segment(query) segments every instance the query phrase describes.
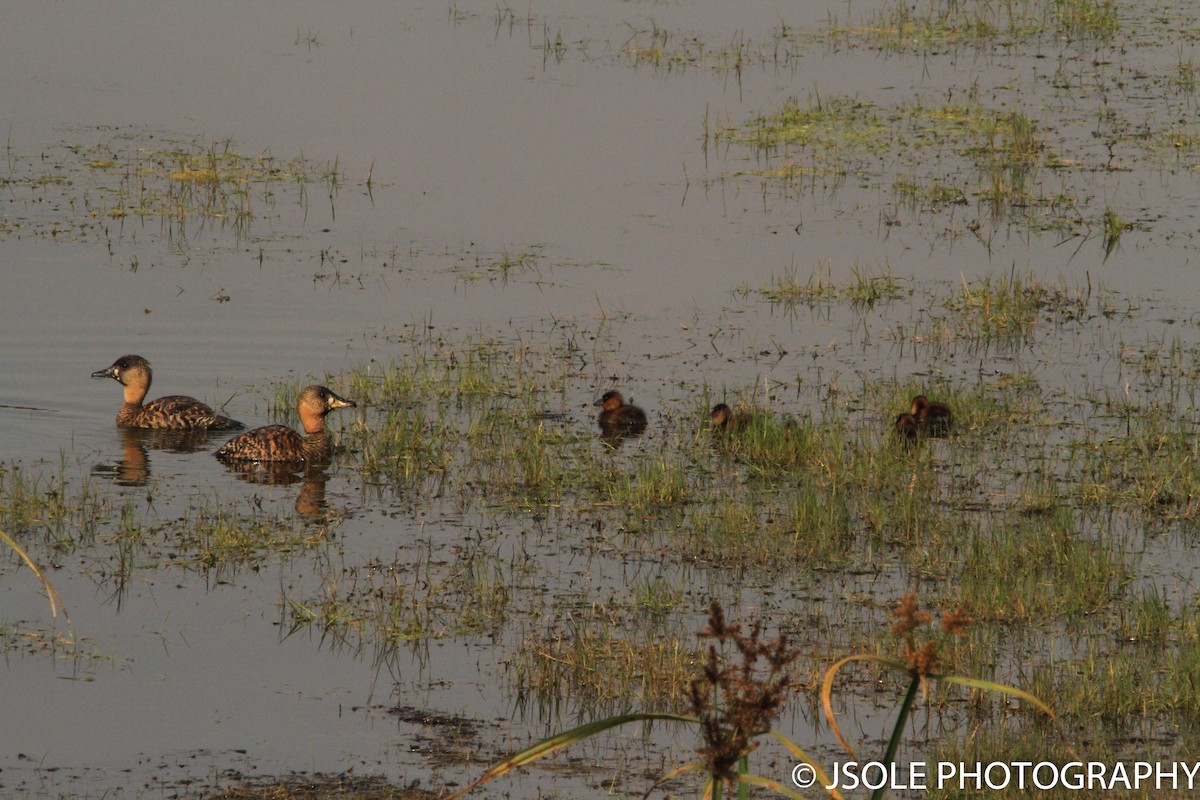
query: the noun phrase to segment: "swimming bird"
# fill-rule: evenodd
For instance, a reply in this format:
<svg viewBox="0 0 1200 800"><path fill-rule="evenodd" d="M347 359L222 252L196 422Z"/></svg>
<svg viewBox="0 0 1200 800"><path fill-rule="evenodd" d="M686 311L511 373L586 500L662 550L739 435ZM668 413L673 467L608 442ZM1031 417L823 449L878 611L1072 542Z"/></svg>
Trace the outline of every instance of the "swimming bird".
<svg viewBox="0 0 1200 800"><path fill-rule="evenodd" d="M949 429L953 419L953 415L949 406L943 403L930 401L925 395L917 395L912 401L909 414L932 435L940 435L946 433Z"/></svg>
<svg viewBox="0 0 1200 800"><path fill-rule="evenodd" d="M913 398L909 411L897 415L893 428L896 434L910 441L914 441L922 436L942 436L948 433L953 417L951 410L945 403L929 401L925 395L919 395Z"/></svg>
<svg viewBox="0 0 1200 800"><path fill-rule="evenodd" d="M718 403L712 408L710 416L712 428L715 431L734 433L744 430L754 424L757 419L756 415L746 412L734 412L726 403Z"/></svg>
<svg viewBox="0 0 1200 800"><path fill-rule="evenodd" d="M172 429L176 430L199 429L218 430L243 428L242 423L216 413L207 405L191 397L176 395L162 397L145 404L143 402L152 382L152 371L148 361L139 355L124 355L107 368L92 373L93 378L112 378L124 386L124 402L117 415L116 424L123 428Z"/></svg>
<svg viewBox="0 0 1200 800"><path fill-rule="evenodd" d="M615 389L605 393L595 404L602 409L598 417L598 423L604 435L637 435L644 431L647 425L647 418L645 412L640 408L634 405L626 403L621 393Z"/></svg>
<svg viewBox="0 0 1200 800"><path fill-rule="evenodd" d="M288 426L275 424L250 430L231 439L215 452L216 457L226 462L317 463L328 462L332 454L332 443L325 429L325 416L335 408L356 407L356 402L341 397L326 387L314 385L303 390L297 398L297 411L305 432L303 436Z"/></svg>
<svg viewBox="0 0 1200 800"><path fill-rule="evenodd" d="M920 424L916 416L910 413L902 413L897 416L894 426L895 433L910 440L916 440L920 431Z"/></svg>

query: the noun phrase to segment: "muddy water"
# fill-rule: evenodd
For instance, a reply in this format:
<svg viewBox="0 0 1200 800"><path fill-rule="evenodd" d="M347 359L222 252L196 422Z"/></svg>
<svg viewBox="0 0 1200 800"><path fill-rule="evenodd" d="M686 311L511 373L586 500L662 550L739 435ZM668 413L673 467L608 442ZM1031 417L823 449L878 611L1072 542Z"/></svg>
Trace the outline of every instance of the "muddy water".
<svg viewBox="0 0 1200 800"><path fill-rule="evenodd" d="M1191 101L1167 82L1191 48L1147 24L1124 49L1063 37L983 52L955 43L921 55L794 38L777 57L779 25L814 34L852 9L773 6L606 4L561 2L497 11L493 4L250 7L21 5L6 10L0 32L0 87L6 143L0 236L0 448L7 464L65 480L72 491L89 481L111 503L172 520L208 503L241 512L288 515L303 532L302 487L240 482L207 455L220 438L192 453L133 445L113 426L119 387L87 376L128 351L155 364L154 394L192 393L251 425L268 422L275 384L335 378L356 365L399 357L396 335L416 329L548 341L567 326L595 345L559 408L570 426L591 427L591 400L614 382L628 388L661 431L705 384L720 393L775 380L851 388L861 377L903 380L931 366L893 343L895 327L926 312L919 293L870 318L840 310L783 314L737 288L759 289L789 268L845 284L857 269L890 272L916 284L1027 270L1050 280L1109 286L1147 311L1132 331L1114 321L1037 356L966 356L937 366L949 379L1035 367L1046 385L1121 382L1121 370L1106 359L1118 340L1195 339L1195 157L1186 147L1150 155L1104 114L1166 127L1186 118ZM464 543L561 565L539 591L584 602L662 576L695 588L684 629L697 627L709 593L755 608L775 590L752 583L735 599L720 575L596 554L577 522L515 519L364 485L349 462L332 469L318 494L342 519L328 548L227 569L135 571L127 582L114 578L116 554L99 547L43 556L70 609L79 647L14 646L0 669L0 790L9 795L135 793L144 785L295 772L357 770L433 786L478 775L480 764L448 746L446 726L417 724L388 709L405 706L472 721L475 735L465 747L484 761L561 725L523 708L501 687L523 627L402 646L383 659L288 630L286 587L320 585L329 566L447 558ZM849 96L887 106L918 96L931 105L970 92L1022 107L1041 124L1046 144L1079 163L1059 177L1065 191L1076 186L1090 224L1041 233L974 203L947 211L906 209L882 182L855 175L784 188L751 173L786 160L716 141L704 131L780 109L786 97ZM155 152L178 147L204 150L228 142L242 153L337 167L338 183L280 181L252 199L251 221L105 214L114 196ZM673 763L691 744L631 736L589 751L583 777L538 773L507 785L519 794L625 778L625 763ZM44 631L45 605L26 572L4 561L0 625L14 631ZM738 70L714 59L652 64L630 54L653 43L656 28L714 51L747 40L754 55ZM1112 203L1136 226L1106 259L1094 204ZM1155 101L1104 80L1111 72L1157 77ZM831 600L825 588L799 583L786 588L817 610ZM828 741L800 714L790 722L799 741ZM895 593L864 576L847 594Z"/></svg>

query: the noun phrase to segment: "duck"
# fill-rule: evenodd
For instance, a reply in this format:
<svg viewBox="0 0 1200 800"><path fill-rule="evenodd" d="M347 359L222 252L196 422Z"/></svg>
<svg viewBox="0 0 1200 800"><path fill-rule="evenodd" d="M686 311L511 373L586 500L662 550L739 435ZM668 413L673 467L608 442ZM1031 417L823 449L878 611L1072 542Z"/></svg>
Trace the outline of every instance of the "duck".
<svg viewBox="0 0 1200 800"><path fill-rule="evenodd" d="M912 399L909 411L898 414L892 428L896 434L911 441L923 436L943 436L948 432L954 416L949 406L943 403L931 401L924 395L918 395Z"/></svg>
<svg viewBox="0 0 1200 800"><path fill-rule="evenodd" d="M734 433L744 430L754 424L757 419L756 415L746 412L734 412L726 403L718 403L712 408L710 416L712 429L719 432Z"/></svg>
<svg viewBox="0 0 1200 800"><path fill-rule="evenodd" d="M325 416L336 408L358 407L354 401L343 398L324 386L314 385L304 389L297 397L296 407L304 432L303 436L288 426L278 424L259 427L233 437L215 452L215 456L222 461L242 463L327 463L332 455L332 443L325 429Z"/></svg>
<svg viewBox="0 0 1200 800"><path fill-rule="evenodd" d="M152 370L149 362L141 356L131 354L120 357L107 368L93 372L92 378L112 378L124 387L124 401L116 418L117 427L165 430L235 430L245 427L242 423L217 413L209 406L189 396L174 395L162 397L147 403L143 402L152 382Z"/></svg>
<svg viewBox="0 0 1200 800"><path fill-rule="evenodd" d="M645 430L647 423L647 417L644 411L639 407L625 402L621 393L616 390L609 390L594 404L602 409L598 417L598 425L605 434L619 433L629 435L635 435Z"/></svg>
<svg viewBox="0 0 1200 800"><path fill-rule="evenodd" d="M918 395L913 398L910 409L909 414L915 418L919 424L929 430L931 434L936 435L943 434L948 431L953 419L953 415L949 406L943 403L931 401L924 395Z"/></svg>
<svg viewBox="0 0 1200 800"><path fill-rule="evenodd" d="M908 440L916 440L920 430L920 424L918 418L912 414L906 412L898 415L894 424L894 430L897 435L904 437Z"/></svg>

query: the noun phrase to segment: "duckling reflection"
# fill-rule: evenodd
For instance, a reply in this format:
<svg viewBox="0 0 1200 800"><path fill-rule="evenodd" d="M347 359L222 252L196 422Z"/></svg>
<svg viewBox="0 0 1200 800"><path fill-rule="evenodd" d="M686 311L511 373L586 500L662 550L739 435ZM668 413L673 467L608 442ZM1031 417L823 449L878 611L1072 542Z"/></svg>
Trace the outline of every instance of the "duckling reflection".
<svg viewBox="0 0 1200 800"><path fill-rule="evenodd" d="M152 373L149 362L141 356L131 354L119 358L110 366L92 373L93 378L112 378L124 387L124 402L117 415L116 422L119 427L170 430L208 429L217 430L239 429L244 427L240 422L216 413L207 405L189 396L173 395L159 398L148 403L143 402L152 382Z"/></svg>
<svg viewBox="0 0 1200 800"><path fill-rule="evenodd" d="M621 392L614 390L609 390L594 404L602 409L598 417L598 423L603 441L613 447L619 447L625 439L640 436L647 428L647 418L645 412L639 407L625 402Z"/></svg>
<svg viewBox="0 0 1200 800"><path fill-rule="evenodd" d="M122 443L122 454L115 464L95 464L91 470L92 474L113 479L119 486L143 486L150 478L150 459L147 450L157 450L174 453L192 453L204 448L215 435L210 429L185 429L173 430L138 428L121 428L120 432Z"/></svg>

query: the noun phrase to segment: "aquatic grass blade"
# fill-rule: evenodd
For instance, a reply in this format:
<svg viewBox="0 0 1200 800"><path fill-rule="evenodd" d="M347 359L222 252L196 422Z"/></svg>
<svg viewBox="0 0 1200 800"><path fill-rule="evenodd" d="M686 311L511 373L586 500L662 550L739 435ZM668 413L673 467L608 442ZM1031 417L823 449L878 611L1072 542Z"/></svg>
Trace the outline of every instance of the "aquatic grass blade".
<svg viewBox="0 0 1200 800"><path fill-rule="evenodd" d="M630 722L664 720L699 724L700 720L694 717L665 713L652 713L647 712L620 715L588 723L539 742L507 758L490 768L477 780L468 786L448 796L446 800L461 797L475 788L520 767L525 766L545 756L611 728Z"/></svg>
<svg viewBox="0 0 1200 800"><path fill-rule="evenodd" d="M858 758L854 750L840 732L832 706L832 686L837 674L844 666L857 661L871 662L911 675L911 681L901 704L898 716L882 760L883 764L893 764L909 713L914 705L918 689L924 680L935 680L1013 697L1027 702L1048 716L1055 726L1068 752L1075 758L1080 758L1067 742L1065 733L1058 718L1047 704L1030 693L1015 687L987 680L951 675L943 675L932 673L923 675L917 672L908 664L898 660L872 654L856 654L839 660L827 670L822 681L821 697L825 715L833 733L853 760ZM881 786L871 794L872 800L878 800L886 794L886 786ZM818 767L805 756L800 756L816 770L818 777L823 777ZM792 751L800 755L798 747ZM791 745L785 741L785 745L792 749Z"/></svg>
<svg viewBox="0 0 1200 800"><path fill-rule="evenodd" d="M781 733L773 730L769 733L789 750L793 756L807 764L814 770L814 774L823 787L832 785L832 781L817 761L813 758L802 748ZM843 800L842 794L835 788L826 790L830 796L839 800Z"/></svg>
<svg viewBox="0 0 1200 800"><path fill-rule="evenodd" d="M822 682L821 697L826 718L830 724L833 733L852 759L858 759L855 751L842 734L836 722L836 716L832 707L832 688L834 679L841 668L853 662L860 661L867 661L877 663L904 672L909 671L908 665L898 660L871 654L857 654L842 658L830 667L826 672Z"/></svg>
<svg viewBox="0 0 1200 800"><path fill-rule="evenodd" d="M753 774L739 774L738 781L742 788L747 785L757 786L768 789L774 792L796 800L806 800L805 796L787 787L780 782L776 780ZM832 795L837 793L833 790L828 790Z"/></svg>
<svg viewBox="0 0 1200 800"><path fill-rule="evenodd" d="M889 739L882 763L886 765L893 764L902 739L905 726L911 710L915 702L917 692L921 684L921 675L911 669L907 669L911 676L910 683L899 709L892 733ZM873 790L871 796L872 800L882 800L886 794L887 788L886 783Z"/></svg>
<svg viewBox="0 0 1200 800"><path fill-rule="evenodd" d="M34 573L37 578L41 581L47 592L47 597L50 604L52 616L57 617L57 609L61 606L64 618L69 624L70 620L65 604L57 591L31 558L16 542L13 538L3 531L0 531L0 539L19 555Z"/></svg>
<svg viewBox="0 0 1200 800"><path fill-rule="evenodd" d="M939 680L950 683L1010 696L1023 701L1033 706L1045 714L1055 726L1067 752L1077 760L1082 760L1069 743L1065 732L1059 719L1052 709L1044 702L1032 694L1016 687L991 681L961 676L934 676Z"/></svg>
<svg viewBox="0 0 1200 800"><path fill-rule="evenodd" d="M657 787L666 782L689 772L704 771L705 769L704 765L699 763L692 763L682 765L671 770L658 778L647 790L643 795L643 800L646 800ZM711 784L711 777L708 783Z"/></svg>

